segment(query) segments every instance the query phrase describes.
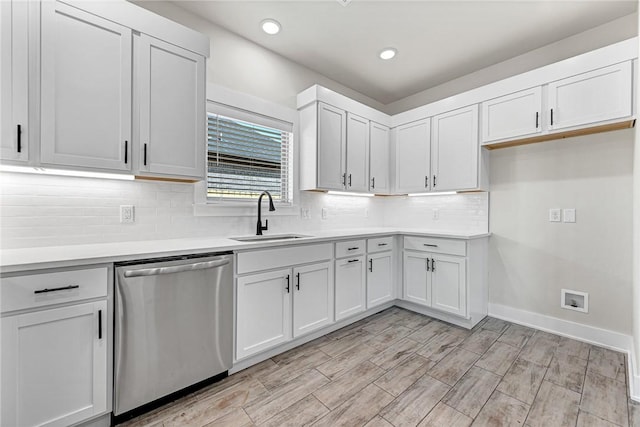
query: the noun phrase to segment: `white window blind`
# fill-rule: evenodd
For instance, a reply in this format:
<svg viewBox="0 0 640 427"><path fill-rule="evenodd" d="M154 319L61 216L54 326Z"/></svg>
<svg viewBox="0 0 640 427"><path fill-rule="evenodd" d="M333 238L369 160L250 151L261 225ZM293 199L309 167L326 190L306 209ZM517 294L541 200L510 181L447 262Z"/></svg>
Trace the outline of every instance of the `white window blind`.
<svg viewBox="0 0 640 427"><path fill-rule="evenodd" d="M208 130L208 159L207 194L209 200L223 200L227 199L244 200L257 198L262 191L269 191L276 202L291 203L292 195L291 159L292 141L291 125L257 115L253 117L247 111L238 111L235 115L252 121L242 120L211 112L207 114ZM227 107L225 112L235 113ZM279 126L273 128L270 124Z"/></svg>

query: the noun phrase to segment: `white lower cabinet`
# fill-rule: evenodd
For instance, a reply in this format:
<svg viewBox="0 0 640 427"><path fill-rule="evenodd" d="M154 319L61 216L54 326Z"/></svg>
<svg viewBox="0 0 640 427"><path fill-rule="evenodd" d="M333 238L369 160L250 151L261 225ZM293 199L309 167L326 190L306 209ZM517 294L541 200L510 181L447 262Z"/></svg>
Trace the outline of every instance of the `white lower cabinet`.
<svg viewBox="0 0 640 427"><path fill-rule="evenodd" d="M465 274L465 257L406 251L404 255L404 299L419 304L458 315L465 315L466 309Z"/></svg>
<svg viewBox="0 0 640 427"><path fill-rule="evenodd" d="M237 278L237 319L236 342L237 352L236 357L239 359L285 342L291 339L291 300L290 296L292 281L292 273L290 268L271 272Z"/></svg>
<svg viewBox="0 0 640 427"><path fill-rule="evenodd" d="M312 332L333 322L333 270L330 261L306 266L293 268L293 272L295 279L295 287L292 291L293 303L293 338Z"/></svg>
<svg viewBox="0 0 640 427"><path fill-rule="evenodd" d="M74 275L56 277L49 274L3 278L3 287L15 287L26 299L29 295L36 300L47 300L52 304L57 304L62 297L70 301L80 297L83 288L100 289L101 299L76 303L71 305L40 308L30 311L20 310L17 314L5 313L2 319L2 367L1 371L2 409L0 424L4 426L66 426L78 423L109 411L108 391L110 387L108 360L110 331L108 319L108 305L106 297L107 281L107 269L103 268L104 283L68 282Z"/></svg>
<svg viewBox="0 0 640 427"><path fill-rule="evenodd" d="M268 250L244 252L238 254L237 263L238 276L236 282L236 361L288 342L293 339L312 332L331 324L334 320L334 296L333 245L328 243L308 246L291 246ZM278 269L261 273L270 266ZM292 267L290 263L300 264Z"/></svg>
<svg viewBox="0 0 640 427"><path fill-rule="evenodd" d="M356 257L337 260L335 262L335 317L336 321L343 319L357 313L364 311L366 307L366 287L365 264L365 257L362 255Z"/></svg>
<svg viewBox="0 0 640 427"><path fill-rule="evenodd" d="M367 286L367 308L371 308L392 300L394 298L393 291L393 252L387 251L368 255Z"/></svg>

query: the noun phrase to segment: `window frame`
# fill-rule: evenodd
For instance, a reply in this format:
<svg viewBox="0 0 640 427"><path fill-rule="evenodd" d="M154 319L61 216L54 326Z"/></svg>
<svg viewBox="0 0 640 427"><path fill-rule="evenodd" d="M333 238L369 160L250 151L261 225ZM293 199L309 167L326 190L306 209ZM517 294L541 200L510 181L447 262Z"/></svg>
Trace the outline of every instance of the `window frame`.
<svg viewBox="0 0 640 427"><path fill-rule="evenodd" d="M297 205L299 194L299 188L297 168L298 162L298 153L296 149L298 138L298 117L297 110L251 95L213 84L207 84L206 111L228 117L234 113L239 114L234 119L252 122L251 117L261 117L266 120L258 124L267 125L269 119L271 123L290 124L292 136L289 142L290 148L289 171L289 180L291 200L287 202L274 202L278 210L269 214L279 216L295 216L299 214L299 209ZM194 184L194 216L256 216L256 199L245 200L229 198L212 199L208 197L207 179Z"/></svg>

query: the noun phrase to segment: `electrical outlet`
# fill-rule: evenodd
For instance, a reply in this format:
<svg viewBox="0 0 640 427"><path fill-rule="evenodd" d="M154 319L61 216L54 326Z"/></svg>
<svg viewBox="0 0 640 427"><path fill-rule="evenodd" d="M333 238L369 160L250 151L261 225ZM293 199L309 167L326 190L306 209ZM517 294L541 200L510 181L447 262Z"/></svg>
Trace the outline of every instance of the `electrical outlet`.
<svg viewBox="0 0 640 427"><path fill-rule="evenodd" d="M572 208L568 209L563 209L563 222L568 223L575 223L576 221L576 212L575 208Z"/></svg>
<svg viewBox="0 0 640 427"><path fill-rule="evenodd" d="M549 209L549 221L552 222L560 222L561 220L561 209L559 208L553 208Z"/></svg>
<svg viewBox="0 0 640 427"><path fill-rule="evenodd" d="M134 206L132 205L121 205L120 208L120 223L134 223L135 219L134 212Z"/></svg>
<svg viewBox="0 0 640 427"><path fill-rule="evenodd" d="M432 212L432 219L434 220L438 220L439 218L439 209L433 209Z"/></svg>
<svg viewBox="0 0 640 427"><path fill-rule="evenodd" d="M309 219L310 217L310 208L301 208L301 217L304 219Z"/></svg>

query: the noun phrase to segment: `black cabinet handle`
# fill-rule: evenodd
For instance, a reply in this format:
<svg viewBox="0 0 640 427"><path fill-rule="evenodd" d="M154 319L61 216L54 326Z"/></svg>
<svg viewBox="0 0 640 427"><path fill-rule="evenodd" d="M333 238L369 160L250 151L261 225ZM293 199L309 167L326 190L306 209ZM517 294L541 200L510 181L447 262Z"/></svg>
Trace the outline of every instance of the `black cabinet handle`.
<svg viewBox="0 0 640 427"><path fill-rule="evenodd" d="M369 271L372 272L373 270L373 259L369 259Z"/></svg>
<svg viewBox="0 0 640 427"><path fill-rule="evenodd" d="M371 188L374 189L375 189L375 178L374 176L371 180L372 183Z"/></svg>
<svg viewBox="0 0 640 427"><path fill-rule="evenodd" d="M287 293L290 293L290 275L287 275L285 279L286 279L286 289Z"/></svg>
<svg viewBox="0 0 640 427"><path fill-rule="evenodd" d="M343 187L346 187L346 174L347 176L346 172L342 174L342 183Z"/></svg>
<svg viewBox="0 0 640 427"><path fill-rule="evenodd" d="M297 282L296 286L297 290L300 290L300 273L298 273L296 274Z"/></svg>
<svg viewBox="0 0 640 427"><path fill-rule="evenodd" d="M352 263L360 261L357 259L352 259L354 260L348 260L347 263Z"/></svg>
<svg viewBox="0 0 640 427"><path fill-rule="evenodd" d="M20 153L22 149L21 137L22 133L21 126L19 123L17 126L17 152Z"/></svg>
<svg viewBox="0 0 640 427"><path fill-rule="evenodd" d="M124 163L127 164L128 162L128 142L129 141L125 140L124 155Z"/></svg>
<svg viewBox="0 0 640 427"><path fill-rule="evenodd" d="M348 251L357 250L360 248L358 247L351 247L347 249Z"/></svg>
<svg viewBox="0 0 640 427"><path fill-rule="evenodd" d="M348 177L348 184L350 188L352 185L352 174L349 174Z"/></svg>
<svg viewBox="0 0 640 427"><path fill-rule="evenodd" d="M386 243L378 243L379 248L380 247L389 245Z"/></svg>
<svg viewBox="0 0 640 427"><path fill-rule="evenodd" d="M426 271L430 271L429 261L430 261L428 257L426 260Z"/></svg>
<svg viewBox="0 0 640 427"><path fill-rule="evenodd" d="M99 310L98 313L98 339L102 339L102 310Z"/></svg>
<svg viewBox="0 0 640 427"><path fill-rule="evenodd" d="M34 291L34 294L38 294L45 293L60 291L67 290L75 289L79 288L79 285L70 285L62 287L48 289L48 288L43 289Z"/></svg>
<svg viewBox="0 0 640 427"><path fill-rule="evenodd" d="M433 247L437 248L439 246L435 244L423 244L424 246L429 247Z"/></svg>
<svg viewBox="0 0 640 427"><path fill-rule="evenodd" d="M436 175L434 175L433 178L433 186L435 189L436 185Z"/></svg>
<svg viewBox="0 0 640 427"><path fill-rule="evenodd" d="M553 107L550 111L550 117L551 125L555 124L554 123L554 116Z"/></svg>
<svg viewBox="0 0 640 427"><path fill-rule="evenodd" d="M147 166L147 143L145 143L144 146L143 161L143 165Z"/></svg>
<svg viewBox="0 0 640 427"><path fill-rule="evenodd" d="M428 188L428 176L425 176L425 188Z"/></svg>
<svg viewBox="0 0 640 427"><path fill-rule="evenodd" d="M539 112L536 112L535 128L537 129L539 126Z"/></svg>
<svg viewBox="0 0 640 427"><path fill-rule="evenodd" d="M435 272L435 261L432 257L431 259L431 271L434 272Z"/></svg>

